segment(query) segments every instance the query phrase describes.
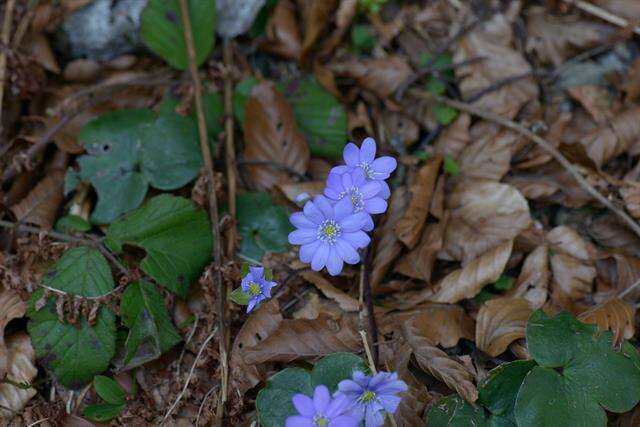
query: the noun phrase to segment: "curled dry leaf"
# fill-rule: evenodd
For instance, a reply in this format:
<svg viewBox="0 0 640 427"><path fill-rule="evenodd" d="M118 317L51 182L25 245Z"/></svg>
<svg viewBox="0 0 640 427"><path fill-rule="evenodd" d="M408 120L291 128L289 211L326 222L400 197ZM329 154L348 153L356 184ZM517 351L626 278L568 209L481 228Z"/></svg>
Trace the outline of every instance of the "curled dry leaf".
<svg viewBox="0 0 640 427"><path fill-rule="evenodd" d="M614 107L615 101L606 87L594 85L582 85L569 88L568 91L572 98L578 101L598 125L605 125L608 121L614 117L616 108Z"/></svg>
<svg viewBox="0 0 640 427"><path fill-rule="evenodd" d="M282 314L280 312L279 305L276 299L272 299L258 307L256 311L249 316L236 336L234 341L229 364L233 387L237 389L242 394L253 387L265 378L257 364L246 364L243 359L244 355L248 349L252 348L268 337L271 333L275 331L283 320Z"/></svg>
<svg viewBox="0 0 640 427"><path fill-rule="evenodd" d="M24 332L18 332L10 337L7 341L7 364L6 379L16 383L23 383L30 384L36 376L38 371L34 363L35 357L35 352L31 344L30 337ZM7 408L15 413L21 411L29 400L37 394L36 388L23 388L4 382L0 384L0 420L7 421L15 415L4 408Z"/></svg>
<svg viewBox="0 0 640 427"><path fill-rule="evenodd" d="M521 297L528 301L530 306L534 309L541 308L547 300L549 280L550 276L548 250L547 246L542 245L535 248L526 258L517 281L513 289L506 294L510 298Z"/></svg>
<svg viewBox="0 0 640 427"><path fill-rule="evenodd" d="M17 204L11 207L11 210L14 214L19 222L25 222L34 224L48 230L51 229L54 223L58 209L63 200L64 171L56 169L47 174L26 197Z"/></svg>
<svg viewBox="0 0 640 427"><path fill-rule="evenodd" d="M420 368L442 381L450 388L454 390L469 402L476 402L478 395L476 387L473 383L473 374L461 363L455 360L429 341L426 337L422 336L414 327L411 322L407 322L403 327L403 336L410 347Z"/></svg>
<svg viewBox="0 0 640 427"><path fill-rule="evenodd" d="M323 294L326 297L333 300L338 304L340 308L346 312L353 312L358 311L359 305L358 300L332 285L332 284L319 273L311 271L307 271L300 274L305 280L315 285Z"/></svg>
<svg viewBox="0 0 640 427"><path fill-rule="evenodd" d="M435 152L444 155L448 155L455 159L457 159L468 144L470 143L471 139L469 128L470 127L471 119L469 115L465 113L459 115L457 119L451 124L445 128L437 139L433 146Z"/></svg>
<svg viewBox="0 0 640 427"><path fill-rule="evenodd" d="M438 253L443 248L444 236L448 220L448 212L446 212L442 220L434 223L427 224L423 231L421 239L417 247L413 250L400 258L396 264L395 271L410 277L423 280L430 284L433 266Z"/></svg>
<svg viewBox="0 0 640 427"><path fill-rule="evenodd" d="M435 302L452 303L456 303L464 299L472 298L480 292L485 285L495 282L503 272L511 254L513 245L513 241L509 240L488 251L472 261L462 268L451 273L444 278L438 285L435 294L428 297L428 299Z"/></svg>
<svg viewBox="0 0 640 427"><path fill-rule="evenodd" d="M456 75L460 80L460 90L465 98L472 97L480 91L507 78L524 75L531 72L531 67L520 52L512 48L513 36L511 25L503 14L498 13L491 18L468 33L459 43L454 53L453 62L457 63L480 57L485 59L455 69ZM537 97L538 93L538 88L532 76L528 76L489 93L477 100L474 104L479 107L510 118L514 117L525 103Z"/></svg>
<svg viewBox="0 0 640 427"><path fill-rule="evenodd" d="M396 411L393 416L398 427L411 427L423 424L421 416L427 403L429 402L430 396L424 384L417 380L408 367L411 357L411 348L405 342L393 351L394 357L391 364L392 370L398 374L398 377L408 385L409 389L405 392L401 394L401 400Z"/></svg>
<svg viewBox="0 0 640 427"><path fill-rule="evenodd" d="M336 12L335 24L336 28L324 42L318 56L324 57L329 56L331 53L338 45L349 28L357 12L358 0L341 0Z"/></svg>
<svg viewBox="0 0 640 427"><path fill-rule="evenodd" d="M302 56L305 57L314 46L329 23L336 5L337 0L297 0L302 17L304 32L304 37L302 47Z"/></svg>
<svg viewBox="0 0 640 427"><path fill-rule="evenodd" d="M11 289L3 289L0 295L0 379L7 373L10 368L10 363L9 359L10 355L4 340L4 329L11 320L24 316L26 309L26 304L20 297L17 292Z"/></svg>
<svg viewBox="0 0 640 427"><path fill-rule="evenodd" d="M609 213L590 217L587 221L586 231L593 241L606 248L636 256L640 256L640 238L634 233L630 233L628 227L620 221L618 217Z"/></svg>
<svg viewBox="0 0 640 427"><path fill-rule="evenodd" d="M447 199L447 207L451 213L445 236L444 253L455 260L461 260L464 265L495 246L507 240L512 240L522 231L530 226L531 220L527 201L516 188L505 184L489 181L463 181L455 187Z"/></svg>
<svg viewBox="0 0 640 427"><path fill-rule="evenodd" d="M270 362L290 362L294 360L326 355L337 352L356 352L362 347L353 319L345 315L338 322L325 315L321 314L317 319L285 319L279 325L269 336L258 344L244 351L244 363L251 364Z"/></svg>
<svg viewBox="0 0 640 427"><path fill-rule="evenodd" d="M601 167L613 158L622 154L629 150L637 155L638 149L636 142L640 141L640 107L634 107L618 113L610 122L608 126L599 127L585 136L580 142L586 147L587 154L595 163L599 167Z"/></svg>
<svg viewBox="0 0 640 427"><path fill-rule="evenodd" d="M383 58L353 59L332 64L331 68L337 75L347 77L354 78L359 86L372 92L382 98L385 98L395 92L406 79L412 74L412 70L404 58L399 56L390 56Z"/></svg>
<svg viewBox="0 0 640 427"><path fill-rule="evenodd" d="M48 38L41 32L36 33L32 32L25 39L24 44L26 52L39 64L46 70L56 74L60 74L60 68L49 42Z"/></svg>
<svg viewBox="0 0 640 427"><path fill-rule="evenodd" d="M600 331L610 330L613 334L615 344L619 344L626 340L631 339L635 334L635 310L634 306L624 301L617 298L611 298L580 314L578 318L581 322L596 324Z"/></svg>
<svg viewBox="0 0 640 427"><path fill-rule="evenodd" d="M609 281L616 284L616 289L621 292L635 284L640 278L640 258L628 255L614 253L612 255L616 263L615 276ZM628 299L637 300L640 295L640 289L637 289L628 293Z"/></svg>
<svg viewBox="0 0 640 427"><path fill-rule="evenodd" d="M596 275L596 271L590 256L590 250L585 241L572 228L565 226L558 226L547 233L547 238L554 252L551 256L552 284L555 298L560 297L554 292L558 291L574 300L582 299L590 292Z"/></svg>
<svg viewBox="0 0 640 427"><path fill-rule="evenodd" d="M246 144L244 152L244 159L251 161L264 162L268 164L252 165L247 167L248 176L255 187L262 189L269 189L280 183L290 182L289 174L280 167L275 167L268 162L286 167L300 174L304 174L307 170L309 164L310 154L309 148L302 133L298 129L293 114L293 110L281 93L277 91L272 83L264 81L255 86L246 104L246 119L244 123L244 132Z"/></svg>
<svg viewBox="0 0 640 427"><path fill-rule="evenodd" d="M408 248L412 249L418 242L427 217L439 172L442 158L439 154L428 159L412 178L410 189L411 197L409 204L402 217L395 226L395 231L398 239L404 243Z"/></svg>
<svg viewBox="0 0 640 427"><path fill-rule="evenodd" d="M296 18L296 5L290 0L279 0L274 9L266 25L265 31L267 42L263 44L263 48L273 53L284 57L288 59L299 60L302 52L302 43L301 36Z"/></svg>
<svg viewBox="0 0 640 427"><path fill-rule="evenodd" d="M480 308L476 322L476 329L475 340L478 348L493 357L502 354L513 341L525 337L525 327L528 319L533 310L526 299L522 298L497 298L485 302Z"/></svg>
<svg viewBox="0 0 640 427"><path fill-rule="evenodd" d="M303 298L304 304L301 308L297 309L291 316L295 319L309 319L311 320L316 319L322 315L325 315L335 320L339 321L344 313L334 301L326 299L321 299L318 293L312 291L305 294Z"/></svg>
<svg viewBox="0 0 640 427"><path fill-rule="evenodd" d="M640 185L634 182L625 181L623 185L620 189L620 193L624 202L626 208L629 213L636 219L640 219Z"/></svg>

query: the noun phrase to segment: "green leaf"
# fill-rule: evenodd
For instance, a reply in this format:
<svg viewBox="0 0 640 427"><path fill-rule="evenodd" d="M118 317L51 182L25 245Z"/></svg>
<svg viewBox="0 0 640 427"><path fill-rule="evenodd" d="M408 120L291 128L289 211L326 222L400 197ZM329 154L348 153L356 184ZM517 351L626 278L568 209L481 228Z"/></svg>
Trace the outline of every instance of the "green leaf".
<svg viewBox="0 0 640 427"><path fill-rule="evenodd" d="M533 360L518 360L513 362L503 364L490 371L488 375L478 387L479 397L478 401L484 405L493 415L502 416L513 421L513 413L516 396L525 377L530 370L537 365Z"/></svg>
<svg viewBox="0 0 640 427"><path fill-rule="evenodd" d="M87 406L83 412L83 416L93 421L99 422L103 422L108 421L116 417L122 413L127 405L123 404L100 403Z"/></svg>
<svg viewBox="0 0 640 427"><path fill-rule="evenodd" d="M264 5L258 14L253 23L249 31L249 36L253 39L257 38L265 34L266 25L271 12L277 3L277 0L266 0Z"/></svg>
<svg viewBox="0 0 640 427"><path fill-rule="evenodd" d="M166 113L158 116L150 110L123 110L108 112L86 124L80 132L79 139L88 153L78 158L80 169L78 174L79 180L93 184L99 198L91 218L94 223L109 223L122 214L138 207L143 202L149 183L158 189L169 190L180 188L196 177L202 164L196 126L193 119L180 116L174 113Z"/></svg>
<svg viewBox="0 0 640 427"><path fill-rule="evenodd" d="M140 31L141 37L149 48L175 68L185 71L188 67L188 61L186 45L184 39L184 28L178 0L149 0L141 16ZM215 36L216 10L215 0L189 0L188 4L197 65L201 65L206 59L214 46Z"/></svg>
<svg viewBox="0 0 640 427"><path fill-rule="evenodd" d="M204 112L208 135L210 140L215 143L219 134L224 130L221 120L224 115L224 107L222 95L218 92L212 92L204 94L203 99ZM195 111L194 107L193 111Z"/></svg>
<svg viewBox="0 0 640 427"><path fill-rule="evenodd" d="M309 144L312 155L332 159L341 158L345 142L348 138L347 131L347 114L342 104L331 94L322 87L312 76L303 80L294 80L287 85L284 91L287 100L291 103L296 121L300 129L305 135Z"/></svg>
<svg viewBox="0 0 640 427"><path fill-rule="evenodd" d="M437 122L443 125L447 125L453 122L458 115L458 111L455 109L446 105L438 104L434 106L433 112L434 116Z"/></svg>
<svg viewBox="0 0 640 427"><path fill-rule="evenodd" d="M428 427L467 427L471 426L478 427L483 427L488 426L483 409L479 406L474 406L470 404L457 395L450 395L440 400L428 410L425 417Z"/></svg>
<svg viewBox="0 0 640 427"><path fill-rule="evenodd" d="M153 284L143 281L133 283L127 287L121 298L120 314L124 325L130 330L125 343L126 352L123 363L124 368L129 369L143 364L158 357L172 347L182 339L174 327L164 303L164 299Z"/></svg>
<svg viewBox="0 0 640 427"><path fill-rule="evenodd" d="M106 243L111 250L120 253L124 244L131 244L145 249L146 255L140 265L143 271L163 286L182 297L186 296L190 284L197 280L203 269L210 260L212 244L210 225L204 210L196 209L190 200L169 195L160 195L151 199L142 207L126 215L121 219L113 223L107 230Z"/></svg>
<svg viewBox="0 0 640 427"><path fill-rule="evenodd" d="M598 333L597 326L582 324L567 313L561 313L552 319L539 309L532 314L526 328L527 343L530 354L540 366L535 368L526 376L518 394L515 406L515 417L519 425L541 425L552 421L562 424L563 420L578 425L606 426L606 411L622 413L633 408L640 399L640 371L638 367L639 354L630 346L624 346L621 352L614 351L611 332Z"/></svg>
<svg viewBox="0 0 640 427"><path fill-rule="evenodd" d="M446 83L439 79L435 77L431 76L427 82L426 88L428 92L433 94L436 95L443 95L446 91L446 87L447 89Z"/></svg>
<svg viewBox="0 0 640 427"><path fill-rule="evenodd" d="M242 79L236 84L233 95L233 105L234 115L242 127L244 126L245 116L245 105L247 100L251 95L254 86L258 84L258 80L253 75Z"/></svg>
<svg viewBox="0 0 640 427"><path fill-rule="evenodd" d="M455 159L450 155L448 155L448 154L444 156L443 163L443 167L444 171L450 175L454 176L458 175L460 171L459 166Z"/></svg>
<svg viewBox="0 0 640 427"><path fill-rule="evenodd" d="M503 291L507 291L513 288L514 282L514 278L503 274L498 279L493 285L493 286L496 290Z"/></svg>
<svg viewBox="0 0 640 427"><path fill-rule="evenodd" d="M103 399L105 402L116 405L120 405L126 403L126 397L125 392L117 382L106 376L99 375L94 378L93 383L94 388L99 397Z"/></svg>
<svg viewBox="0 0 640 427"><path fill-rule="evenodd" d="M243 278L249 273L250 269L250 264L246 262L242 264L241 269L241 277Z"/></svg>
<svg viewBox="0 0 640 427"><path fill-rule="evenodd" d="M242 306L248 305L250 301L250 295L246 294L240 287L232 291L230 295L230 299L235 303Z"/></svg>
<svg viewBox="0 0 640 427"><path fill-rule="evenodd" d="M351 32L351 38L352 44L355 50L359 52L370 51L375 45L376 40L375 33L369 25L356 24L352 27Z"/></svg>
<svg viewBox="0 0 640 427"><path fill-rule="evenodd" d="M71 214L69 214L62 217L56 222L55 226L55 230L61 232L65 233L76 232L85 232L91 230L91 224L83 218L79 216Z"/></svg>
<svg viewBox="0 0 640 427"><path fill-rule="evenodd" d="M288 242L288 233L293 230L289 222L287 211L283 207L274 205L270 195L266 193L256 192L248 192L238 195L236 200L237 208L238 229L242 239L240 249L240 253L251 259L260 260L267 251L277 253L286 251L289 247Z"/></svg>
<svg viewBox="0 0 640 427"><path fill-rule="evenodd" d="M368 369L364 361L359 357L350 353L335 353L325 357L315 364L311 375L313 387L322 384L326 385L332 393L336 391L339 382L345 379L351 379L354 371L368 372Z"/></svg>
<svg viewBox="0 0 640 427"><path fill-rule="evenodd" d="M308 371L300 368L286 368L276 374L268 380L267 386L258 393L256 400L256 407L258 411L260 422L263 427L280 427L284 426L285 420L288 416L298 414L291 401L294 394L301 393L309 396L313 396L313 391L311 375Z"/></svg>
<svg viewBox="0 0 640 427"><path fill-rule="evenodd" d="M111 311L104 306L99 309L95 325L90 327L86 318L81 317L76 324L60 323L56 311L55 297L49 298L48 303L40 310L35 310L35 304L44 292L40 290L32 295L27 313L29 318L28 329L37 357L43 365L52 370L58 381L67 387L77 389L91 380L94 375L105 370L115 352L115 317ZM79 247L67 251L53 267L45 275L42 280L46 286L61 290L67 293L87 297L94 297L106 294L115 287L107 261L97 250L86 247Z"/></svg>

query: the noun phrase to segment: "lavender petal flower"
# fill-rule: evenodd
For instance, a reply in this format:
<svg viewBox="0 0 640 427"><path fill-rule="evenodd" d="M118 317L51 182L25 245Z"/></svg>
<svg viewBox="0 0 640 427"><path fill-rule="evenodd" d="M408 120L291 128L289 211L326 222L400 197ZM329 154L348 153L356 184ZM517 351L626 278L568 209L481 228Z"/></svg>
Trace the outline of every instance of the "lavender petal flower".
<svg viewBox="0 0 640 427"><path fill-rule="evenodd" d="M249 303L247 307L247 313L251 312L258 304L264 300L271 298L271 289L278 284L275 282L266 280L264 276L264 268L257 266L251 266L248 273L241 281L241 290L250 297Z"/></svg>
<svg viewBox="0 0 640 427"><path fill-rule="evenodd" d="M293 396L292 402L299 415L290 416L285 421L285 427L357 427L360 421L358 416L344 414L348 411L350 402L346 396L338 396L332 399L327 387L323 385L319 385L315 388L313 399L303 394L297 394Z"/></svg>

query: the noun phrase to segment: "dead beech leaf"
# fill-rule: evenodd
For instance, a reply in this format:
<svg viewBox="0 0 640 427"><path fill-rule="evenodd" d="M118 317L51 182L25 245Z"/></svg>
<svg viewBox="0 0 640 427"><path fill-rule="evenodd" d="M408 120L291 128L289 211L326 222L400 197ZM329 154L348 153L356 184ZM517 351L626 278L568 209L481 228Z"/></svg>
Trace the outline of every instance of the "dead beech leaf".
<svg viewBox="0 0 640 427"><path fill-rule="evenodd" d="M2 378L8 371L10 369L9 352L5 343L4 336L4 329L11 320L24 316L26 309L26 304L20 297L17 292L11 289L3 289L0 295L0 378Z"/></svg>
<svg viewBox="0 0 640 427"><path fill-rule="evenodd" d="M460 89L464 97L468 98L488 87L498 82L510 77L520 76L531 72L531 67L520 52L513 48L513 32L510 24L505 15L497 13L491 18L468 33L459 43L454 53L453 62L457 63L479 57L485 59L455 69L456 75L460 80ZM475 101L474 105L512 119L524 104L538 96L538 89L533 77L529 76L516 81L486 95Z"/></svg>
<svg viewBox="0 0 640 427"><path fill-rule="evenodd" d="M615 116L614 112L617 108L614 106L615 100L611 95L608 89L602 86L592 85L583 85L572 87L567 89L572 98L578 101L598 125L604 125Z"/></svg>
<svg viewBox="0 0 640 427"><path fill-rule="evenodd" d="M265 31L267 42L262 45L264 49L288 59L299 60L302 52L302 43L301 36L296 18L296 7L292 0L279 0L266 24Z"/></svg>
<svg viewBox="0 0 640 427"><path fill-rule="evenodd" d="M464 149L470 142L471 140L469 128L470 127L471 119L469 115L465 113L459 115L457 119L451 124L445 128L437 139L433 146L435 152L443 155L444 156L448 155L455 159L457 159Z"/></svg>
<svg viewBox="0 0 640 427"><path fill-rule="evenodd" d="M407 391L401 394L401 400L396 411L393 416L396 422L397 427L411 427L423 424L421 416L427 403L429 402L430 396L424 384L416 379L410 370L408 366L411 359L411 348L405 342L393 351L394 356L391 365L391 369L398 374L399 379L403 380L409 387Z"/></svg>
<svg viewBox="0 0 640 427"><path fill-rule="evenodd" d="M444 217L440 222L427 224L423 231L421 239L418 245L410 252L400 258L395 266L395 271L410 277L423 280L429 284L431 280L432 269L438 253L443 248L444 236L448 220L448 213L445 213Z"/></svg>
<svg viewBox="0 0 640 427"><path fill-rule="evenodd" d="M397 56L389 56L384 58L355 59L334 63L330 67L337 75L347 77L354 78L359 86L372 92L382 98L386 98L397 90L400 86L412 73L411 68L403 57Z"/></svg>
<svg viewBox="0 0 640 427"><path fill-rule="evenodd" d="M574 230L567 226L558 226L547 233L547 238L554 252L550 258L552 274L552 284L554 292L558 290L573 300L582 299L591 291L596 274L590 254L590 249L585 241Z"/></svg>
<svg viewBox="0 0 640 427"><path fill-rule="evenodd" d="M637 153L638 147L637 143L640 139L640 107L634 107L617 113L607 126L599 127L584 136L580 142L585 146L588 155L595 163L599 167L601 167L613 158L631 150L632 154Z"/></svg>
<svg viewBox="0 0 640 427"><path fill-rule="evenodd" d="M488 251L472 261L462 268L453 272L446 276L438 285L435 294L429 297L428 299L435 302L450 303L456 303L464 299L472 298L480 292L485 285L495 282L503 272L511 253L513 245L513 241L509 240Z"/></svg>
<svg viewBox="0 0 640 427"><path fill-rule="evenodd" d="M341 0L336 12L335 24L336 28L327 39L323 43L319 53L319 57L326 57L330 55L332 51L336 48L349 28L357 12L358 0Z"/></svg>
<svg viewBox="0 0 640 427"><path fill-rule="evenodd" d="M579 52L600 44L612 33L611 27L588 20L581 19L577 16L556 16L549 13L542 7L533 6L527 10L527 35L526 48L528 52L535 51L541 60L552 63L556 67L565 62L575 51Z"/></svg>
<svg viewBox="0 0 640 427"><path fill-rule="evenodd" d="M395 234L395 226L403 215L409 203L409 193L405 187L401 186L394 190L389 201L389 210L385 217L385 222L374 231L374 247L375 253L373 259L373 269L371 273L371 282L372 290L374 294L382 292L381 281L391 265L401 251L403 246Z"/></svg>
<svg viewBox="0 0 640 427"><path fill-rule="evenodd" d="M279 325L269 336L258 344L246 350L244 356L245 363L250 364L269 362L290 362L294 360L326 355L337 352L353 352L361 349L361 342L352 319L345 315L338 322L323 314L316 319L285 319Z"/></svg>
<svg viewBox="0 0 640 427"><path fill-rule="evenodd" d="M525 337L525 327L532 310L527 300L523 298L503 298L488 300L480 308L476 322L476 329L475 340L478 348L493 357L502 354L513 341Z"/></svg>
<svg viewBox="0 0 640 427"><path fill-rule="evenodd" d="M451 213L446 232L443 252L455 260L459 260L465 265L488 250L503 242L514 238L531 224L529 209L526 199L513 187L498 182L486 181L463 181L455 187L446 200L447 206Z"/></svg>
<svg viewBox="0 0 640 427"><path fill-rule="evenodd" d="M612 254L616 264L615 273L615 278L610 282L616 284L616 289L620 292L630 287L640 279L640 258L623 254ZM628 294L628 299L637 300L640 295L640 289L637 289Z"/></svg>
<svg viewBox="0 0 640 427"><path fill-rule="evenodd" d="M16 383L26 383L31 384L32 380L36 377L38 371L34 363L35 357L35 352L31 344L30 337L24 332L18 332L7 339L7 364L6 379ZM37 394L36 388L21 388L9 383L4 382L0 384L0 420L8 421L16 413L21 411L29 400ZM5 408L9 409L15 413L8 412Z"/></svg>
<svg viewBox="0 0 640 427"><path fill-rule="evenodd" d="M54 223L58 209L63 200L64 171L56 169L48 173L36 186L28 195L17 204L11 207L11 210L14 214L19 222L25 222L37 225L47 230L51 229Z"/></svg>
<svg viewBox="0 0 640 427"><path fill-rule="evenodd" d="M403 335L412 350L419 367L445 383L450 388L454 390L469 402L476 402L478 395L476 387L473 383L473 374L461 363L455 360L429 341L428 339L420 334L409 321L403 327Z"/></svg>
<svg viewBox="0 0 640 427"><path fill-rule="evenodd" d="M60 74L60 68L49 43L49 39L41 32L37 33L31 32L24 41L25 49L32 58L46 70L56 74Z"/></svg>
<svg viewBox="0 0 640 427"><path fill-rule="evenodd" d="M305 280L315 285L323 294L326 297L333 300L338 304L340 308L346 312L355 312L359 310L359 305L358 300L332 285L332 284L319 273L311 271L307 271L300 274Z"/></svg>
<svg viewBox="0 0 640 427"><path fill-rule="evenodd" d="M308 181L304 182L292 182L279 184L278 187L291 202L295 203L299 203L305 199L312 198L316 195L323 193L325 186L326 186L325 181Z"/></svg>
<svg viewBox="0 0 640 427"><path fill-rule="evenodd" d="M326 28L329 22L336 5L336 0L297 0L302 17L304 32L304 37L302 47L302 56L305 57L314 46Z"/></svg>
<svg viewBox="0 0 640 427"><path fill-rule="evenodd" d="M619 190L626 207L627 211L636 219L640 219L640 185L634 182L625 181L623 185Z"/></svg>
<svg viewBox="0 0 640 427"><path fill-rule="evenodd" d="M606 248L636 256L640 256L640 238L634 233L629 233L627 226L620 221L616 215L605 213L601 215L595 216L588 219L587 233L595 243Z"/></svg>
<svg viewBox="0 0 640 427"><path fill-rule="evenodd" d="M547 300L549 280L550 276L548 250L547 246L542 245L535 248L526 258L514 288L505 295L511 298L521 297L528 301L530 306L534 309L541 308Z"/></svg>
<svg viewBox="0 0 640 427"><path fill-rule="evenodd" d="M244 132L246 144L244 152L244 158L249 161L272 162L282 165L301 174L306 172L309 164L310 154L309 148L303 135L298 129L293 114L293 110L282 94L275 89L273 83L264 81L255 86L246 104L246 119L244 125ZM269 189L280 183L290 182L289 174L281 169L268 165L252 165L247 167L248 176L255 187L262 189Z"/></svg>
<svg viewBox="0 0 640 427"><path fill-rule="evenodd" d="M242 394L253 387L265 378L257 364L245 364L243 357L247 350L258 344L267 338L271 333L275 331L283 320L278 303L276 299L271 299L258 307L256 311L249 316L235 337L233 344L230 361L229 363L233 385Z"/></svg>
<svg viewBox="0 0 640 427"><path fill-rule="evenodd" d="M395 231L398 238L401 241L410 249L414 248L418 242L427 217L439 172L442 161L442 157L438 155L428 158L413 177L410 188L411 198L409 204L402 217L395 226Z"/></svg>
<svg viewBox="0 0 640 427"><path fill-rule="evenodd" d="M600 331L610 330L613 334L614 343L617 345L626 340L631 339L635 334L635 310L634 306L625 301L615 298L611 298L580 314L578 318L581 322L595 324L597 325Z"/></svg>

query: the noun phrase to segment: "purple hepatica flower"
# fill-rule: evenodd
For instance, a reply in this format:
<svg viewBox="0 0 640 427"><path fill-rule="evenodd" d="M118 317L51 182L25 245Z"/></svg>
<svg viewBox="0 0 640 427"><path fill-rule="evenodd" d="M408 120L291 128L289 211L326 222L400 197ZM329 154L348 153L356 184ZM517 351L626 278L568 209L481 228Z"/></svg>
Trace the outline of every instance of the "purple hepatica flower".
<svg viewBox="0 0 640 427"><path fill-rule="evenodd" d="M384 213L387 208L387 202L379 195L381 188L379 181L367 181L363 171L359 168L341 175L334 173L330 173L327 180L327 186L324 192L325 196L333 201L339 201L345 198L349 199L353 206L355 212L363 212L367 213L367 221L363 229L365 231L371 231L374 225L370 214L377 214Z"/></svg>
<svg viewBox="0 0 640 427"><path fill-rule="evenodd" d="M352 380L344 380L339 383L336 396L341 395L347 396L352 406L351 413L356 414L365 419L365 427L378 427L384 425L384 411L392 414L396 411L401 399L397 394L408 390L406 383L398 378L396 373L380 372L372 376L368 376L359 370L353 373Z"/></svg>
<svg viewBox="0 0 640 427"><path fill-rule="evenodd" d="M253 267L249 267L249 273L241 280L241 288L243 292L249 295L250 299L247 308L247 313L251 312L260 302L271 297L271 289L278 284L272 281L269 281L264 278L264 267Z"/></svg>
<svg viewBox="0 0 640 427"><path fill-rule="evenodd" d="M349 399L345 396L338 396L332 400L327 386L319 385L315 389L313 399L303 394L297 394L293 396L292 403L300 415L291 416L286 419L285 423L285 427L357 427L360 421L358 416L350 415L346 415L345 411L349 410Z"/></svg>
<svg viewBox="0 0 640 427"><path fill-rule="evenodd" d="M384 182L397 167L397 162L393 157L387 156L383 156L375 159L376 149L376 143L373 138L369 137L364 139L359 149L353 142L346 145L343 151L343 158L346 165L334 167L331 171L333 173L342 174L357 168L362 169L367 180L379 181L381 186L380 196L386 199L390 196L390 189L386 182Z"/></svg>
<svg viewBox="0 0 640 427"><path fill-rule="evenodd" d="M343 263L356 264L360 259L357 249L367 246L371 239L362 229L367 221L366 214L362 212L355 213L350 199L345 198L332 206L328 199L321 195L317 195L313 200L306 203L302 212L291 214L290 221L297 229L289 234L288 240L291 244L300 245L300 260L306 263L311 263L311 268L317 272L325 266L331 275L337 275L342 271Z"/></svg>

